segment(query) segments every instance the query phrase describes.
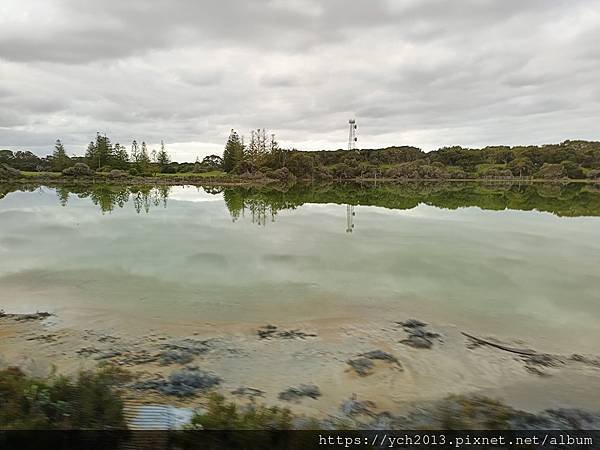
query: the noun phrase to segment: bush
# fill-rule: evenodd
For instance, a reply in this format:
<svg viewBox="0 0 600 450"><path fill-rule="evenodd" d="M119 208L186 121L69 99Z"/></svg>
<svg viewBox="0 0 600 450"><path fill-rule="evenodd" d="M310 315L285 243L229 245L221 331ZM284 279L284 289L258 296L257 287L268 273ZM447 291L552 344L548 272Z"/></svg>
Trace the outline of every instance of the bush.
<svg viewBox="0 0 600 450"><path fill-rule="evenodd" d="M271 171L267 174L269 178L275 179L286 182L293 181L296 179L295 175L289 171L288 167L285 167Z"/></svg>
<svg viewBox="0 0 600 450"><path fill-rule="evenodd" d="M593 169L595 170L590 170L587 174L587 178L594 179L600 179L600 170L598 169Z"/></svg>
<svg viewBox="0 0 600 450"><path fill-rule="evenodd" d="M249 161L241 161L233 168L232 172L239 175L246 174L253 174L260 171L259 170L258 168L253 162Z"/></svg>
<svg viewBox="0 0 600 450"><path fill-rule="evenodd" d="M0 179L2 178L6 179L13 178L17 178L21 176L20 171L11 167L6 164L0 164Z"/></svg>
<svg viewBox="0 0 600 450"><path fill-rule="evenodd" d="M566 160L561 163L568 178L575 179L580 179L585 178L585 174L579 165L572 161Z"/></svg>
<svg viewBox="0 0 600 450"><path fill-rule="evenodd" d="M83 163L76 163L74 166L66 168L62 172L63 175L70 176L90 176L94 174L94 173L87 164Z"/></svg>
<svg viewBox="0 0 600 450"><path fill-rule="evenodd" d="M125 373L111 367L106 367L97 372L81 372L76 380L60 377L45 381L27 377L19 368L11 368L0 371L0 429L6 430L65 429L125 429L126 425L123 414L123 404L119 396L111 387L116 383L125 379Z"/></svg>
<svg viewBox="0 0 600 450"><path fill-rule="evenodd" d="M560 179L566 177L566 173L564 168L562 164L553 164L545 163L542 167L536 174L536 178L551 179Z"/></svg>
<svg viewBox="0 0 600 450"><path fill-rule="evenodd" d="M227 403L222 395L212 394L209 399L206 412L194 416L191 421L189 428L194 429L217 430L287 430L292 428L292 413L287 409L283 409L275 407L267 407L253 404L246 407L240 408L234 403Z"/></svg>
<svg viewBox="0 0 600 450"><path fill-rule="evenodd" d="M140 173L138 169L134 167L133 167L129 169L128 173L132 176L138 176Z"/></svg>
<svg viewBox="0 0 600 450"><path fill-rule="evenodd" d="M170 174L178 173L177 172L177 168L173 166L169 165L165 165L167 166L162 166L160 170L161 173Z"/></svg>
<svg viewBox="0 0 600 450"><path fill-rule="evenodd" d="M127 172L122 170L114 169L115 170L111 170L107 175L108 177L113 178L120 178L125 177L129 174Z"/></svg>

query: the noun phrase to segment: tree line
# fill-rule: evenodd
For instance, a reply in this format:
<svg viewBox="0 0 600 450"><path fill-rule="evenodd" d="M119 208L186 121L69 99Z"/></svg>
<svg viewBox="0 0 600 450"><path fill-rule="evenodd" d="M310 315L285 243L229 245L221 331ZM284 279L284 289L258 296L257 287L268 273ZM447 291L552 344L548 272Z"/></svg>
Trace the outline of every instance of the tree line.
<svg viewBox="0 0 600 450"><path fill-rule="evenodd" d="M558 144L535 146L491 146L480 149L474 149L455 146L427 152L415 147L399 146L376 149L321 151L282 150L275 142L257 153L243 143L238 134L233 129L225 146L223 158L223 170L248 177L266 177L280 179L298 178L323 180L385 177L399 179L508 179L512 178L527 179L535 178L546 179L600 179L600 142L568 141Z"/></svg>
<svg viewBox="0 0 600 450"><path fill-rule="evenodd" d="M221 171L247 178L266 178L288 181L296 179L335 180L362 178L422 179L532 179L600 179L600 143L579 140L539 146L491 146L479 149L458 147L445 147L428 153L412 146L397 146L375 149L321 151L303 151L281 148L272 134L268 139L264 130L253 130L248 143L233 129L229 135L222 156L211 155L194 162L173 162L162 141L159 151L149 151L145 142L133 141L129 150L118 143L113 145L107 136L99 134L89 144L84 156L68 156L60 140L56 141L53 155L41 158L27 151L0 150L0 162L23 171L62 171L78 163L85 163L93 170L105 172L116 169L128 171L132 175L151 175L157 173L183 173Z"/></svg>
<svg viewBox="0 0 600 450"><path fill-rule="evenodd" d="M129 148L117 142L113 144L108 136L97 133L94 140L90 141L83 156L69 156L60 138L56 140L52 154L45 157L39 157L30 151L20 151L0 150L0 162L21 171L54 172L62 172L67 171L78 164L85 164L91 171L108 172L115 170L127 171L131 175L152 175L158 173L177 173L181 167L185 167L189 172L194 171L203 172L220 169L222 162L220 157L215 155L208 156L201 161L197 160L191 164L187 163L181 164L172 161L163 140L161 141L159 150L149 150L147 145L144 141L140 143L134 139Z"/></svg>

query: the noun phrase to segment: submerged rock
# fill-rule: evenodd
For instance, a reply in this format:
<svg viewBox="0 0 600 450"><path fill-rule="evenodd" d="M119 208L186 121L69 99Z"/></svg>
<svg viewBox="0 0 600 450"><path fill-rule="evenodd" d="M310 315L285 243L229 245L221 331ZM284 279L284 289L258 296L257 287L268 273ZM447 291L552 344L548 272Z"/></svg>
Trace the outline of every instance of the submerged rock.
<svg viewBox="0 0 600 450"><path fill-rule="evenodd" d="M186 369L172 373L167 380L163 379L148 380L135 383L133 386L134 389L145 390L154 390L166 395L178 396L179 397L193 396L199 391L205 391L221 383L220 378L214 374L195 368L186 368Z"/></svg>
<svg viewBox="0 0 600 450"><path fill-rule="evenodd" d="M262 327L257 330L257 334L260 339L269 339L273 338L290 339L304 339L308 337L316 337L317 335L313 333L309 333L299 330L295 329L291 330L281 330L276 326L268 324L268 325Z"/></svg>
<svg viewBox="0 0 600 450"><path fill-rule="evenodd" d="M359 376L365 376L370 375L373 371L375 366L373 360L378 360L394 364L399 368L402 369L402 365L397 358L390 354L381 350L375 350L359 354L358 356L347 361L347 364L351 366Z"/></svg>
<svg viewBox="0 0 600 450"><path fill-rule="evenodd" d="M279 392L278 398L285 401L298 401L305 397L316 399L322 395L319 388L315 385L311 384L302 384L296 387L291 387L280 393Z"/></svg>
<svg viewBox="0 0 600 450"><path fill-rule="evenodd" d="M583 355L578 354L574 354L570 356L570 360L573 361L596 367L600 367L600 358L596 357L591 357Z"/></svg>
<svg viewBox="0 0 600 450"><path fill-rule="evenodd" d="M400 341L400 343L419 349L430 349L433 345L433 341L427 337L415 335L410 335L405 339Z"/></svg>
<svg viewBox="0 0 600 450"><path fill-rule="evenodd" d="M395 322L405 328L422 328L426 326L427 326L427 324L416 319L409 319L409 320L402 322Z"/></svg>
<svg viewBox="0 0 600 450"><path fill-rule="evenodd" d="M364 357L357 358L351 359L347 361L347 364L350 365L359 376L366 376L372 373L374 368L374 364L372 360Z"/></svg>
<svg viewBox="0 0 600 450"><path fill-rule="evenodd" d="M402 326L404 330L407 334L407 338L400 341L402 344L419 349L430 349L433 345L436 339L441 339L441 335L438 333L426 330L427 324L415 319L410 319L404 322L396 322Z"/></svg>
<svg viewBox="0 0 600 450"><path fill-rule="evenodd" d="M53 314L46 312L39 312L27 314L7 314L4 310L0 310L0 318L4 318L11 319L17 321L27 321L42 320L47 318L53 315Z"/></svg>
<svg viewBox="0 0 600 450"><path fill-rule="evenodd" d="M374 402L368 401L358 401L356 395L353 395L350 399L344 400L340 406L340 410L343 415L348 417L352 417L360 415L374 416L372 409L376 406Z"/></svg>

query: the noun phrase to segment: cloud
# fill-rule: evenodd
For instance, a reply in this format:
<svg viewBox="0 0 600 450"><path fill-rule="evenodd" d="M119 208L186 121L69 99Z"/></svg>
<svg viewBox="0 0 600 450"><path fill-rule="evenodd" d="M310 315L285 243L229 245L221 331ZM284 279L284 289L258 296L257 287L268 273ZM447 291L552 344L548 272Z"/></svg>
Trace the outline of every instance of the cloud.
<svg viewBox="0 0 600 450"><path fill-rule="evenodd" d="M106 132L116 141L129 144L133 138L156 145L163 139L178 161L221 151L229 130L234 127L244 134L261 126L275 131L281 143L303 149L345 148L347 119L356 116L359 126L359 146L369 148L392 145L415 145L428 150L446 145L530 144L560 141L569 138L600 139L596 118L600 115L600 49L600 4L593 0L522 1L462 0L458 3L438 0L358 0L350 3L339 0L223 0L217 3L182 0L80 2L76 0L3 0L0 11L0 148L28 148L45 155L59 136L71 153L81 153L96 131Z"/></svg>

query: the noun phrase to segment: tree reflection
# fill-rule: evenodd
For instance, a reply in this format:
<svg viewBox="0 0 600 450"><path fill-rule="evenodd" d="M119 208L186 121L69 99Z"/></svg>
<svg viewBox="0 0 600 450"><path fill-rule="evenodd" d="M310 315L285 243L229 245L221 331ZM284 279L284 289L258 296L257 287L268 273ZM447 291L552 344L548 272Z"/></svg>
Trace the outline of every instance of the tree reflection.
<svg viewBox="0 0 600 450"><path fill-rule="evenodd" d="M422 204L449 209L476 207L487 210L499 210L508 209L529 211L536 210L567 217L588 216L600 216L600 184L522 183L492 184L463 182L447 183L418 183L365 185L357 184L299 184L291 186L273 185L258 187L224 187L214 186L203 188L206 193L213 195L222 195L234 223L243 217L261 226L274 221L279 211L294 209L306 203L332 203L347 206L347 229L352 229L353 207L357 205L375 206L393 209L410 209ZM88 198L104 213L110 213L116 208L124 208L131 203L137 213L148 213L156 207L166 208L171 190L170 186L120 186L108 185L78 186L57 186L56 193L60 205L67 206L73 196L80 198ZM12 191L31 191L38 189L39 185L16 185L0 184L0 199Z"/></svg>
<svg viewBox="0 0 600 450"><path fill-rule="evenodd" d="M151 208L161 206L166 208L171 188L168 186L150 187L152 186L132 187L105 185L96 185L92 187L62 186L56 188L56 192L59 202L63 206L67 206L71 193L81 199L89 198L93 204L98 206L102 213L110 213L117 207L124 208L131 199L133 206L137 213L145 212L149 213Z"/></svg>

